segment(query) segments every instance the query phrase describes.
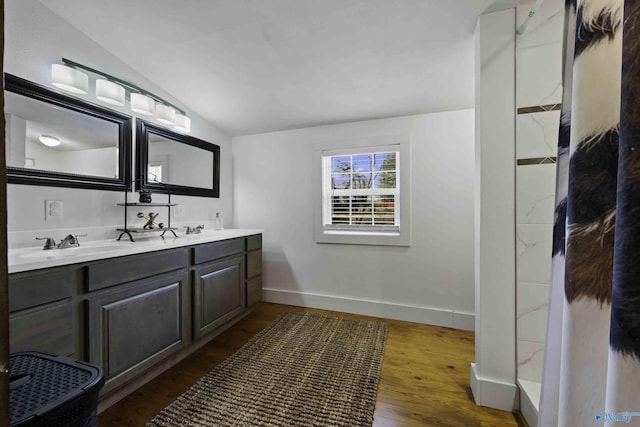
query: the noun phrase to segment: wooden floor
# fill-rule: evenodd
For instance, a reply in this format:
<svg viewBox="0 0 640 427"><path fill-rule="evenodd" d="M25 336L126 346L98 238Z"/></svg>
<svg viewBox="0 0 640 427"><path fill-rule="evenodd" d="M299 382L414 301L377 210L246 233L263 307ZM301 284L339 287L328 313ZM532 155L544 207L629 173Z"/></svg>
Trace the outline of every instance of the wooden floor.
<svg viewBox="0 0 640 427"><path fill-rule="evenodd" d="M374 427L419 426L490 426L503 427L524 425L511 413L475 406L469 386L470 362L474 361L474 336L472 332L385 319L389 326L386 346L374 417ZM105 411L98 418L98 426L142 426L156 414L227 357L231 355L259 331L265 327L282 312L288 310L300 310L328 313L357 318L368 317L274 304L260 303L252 314L173 368Z"/></svg>

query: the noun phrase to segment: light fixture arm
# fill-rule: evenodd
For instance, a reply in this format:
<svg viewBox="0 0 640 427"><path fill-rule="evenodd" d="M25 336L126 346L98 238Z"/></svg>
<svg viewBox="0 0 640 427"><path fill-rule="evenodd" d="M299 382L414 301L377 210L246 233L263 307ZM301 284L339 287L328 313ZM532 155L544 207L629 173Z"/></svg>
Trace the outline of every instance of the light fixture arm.
<svg viewBox="0 0 640 427"><path fill-rule="evenodd" d="M157 102L173 107L178 112L183 115L187 115L185 111L177 107L173 104L160 97L145 90L133 84L95 69L64 58L62 58L62 63L69 67L82 69L101 76L109 80L117 83L129 89L147 96L153 99Z"/></svg>

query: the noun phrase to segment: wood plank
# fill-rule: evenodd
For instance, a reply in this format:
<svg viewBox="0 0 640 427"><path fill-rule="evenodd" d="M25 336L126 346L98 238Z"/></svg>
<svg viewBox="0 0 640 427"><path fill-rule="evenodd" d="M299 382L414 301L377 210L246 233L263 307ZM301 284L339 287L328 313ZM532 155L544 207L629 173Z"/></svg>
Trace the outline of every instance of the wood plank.
<svg viewBox="0 0 640 427"><path fill-rule="evenodd" d="M476 406L470 393L469 384L469 365L474 359L474 336L473 332L385 319L389 326L373 424L377 427L438 425L443 426L494 426L507 427L519 425L512 413ZM157 413L174 400L200 378L237 350L285 310L297 310L332 314L354 318L370 318L362 316L274 304L259 303L250 315L186 359L98 416L98 426L142 426Z"/></svg>

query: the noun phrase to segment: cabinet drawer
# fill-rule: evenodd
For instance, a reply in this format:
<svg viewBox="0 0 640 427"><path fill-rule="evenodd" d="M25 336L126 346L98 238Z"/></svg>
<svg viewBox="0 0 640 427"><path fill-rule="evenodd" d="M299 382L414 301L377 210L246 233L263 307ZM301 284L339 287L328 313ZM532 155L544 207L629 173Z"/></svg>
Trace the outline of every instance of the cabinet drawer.
<svg viewBox="0 0 640 427"><path fill-rule="evenodd" d="M72 292L73 275L71 267L58 270L52 270L50 269L39 272L30 272L14 274L9 276L9 310L12 312L63 299L71 296Z"/></svg>
<svg viewBox="0 0 640 427"><path fill-rule="evenodd" d="M256 250L251 252L247 253L247 278L251 278L261 274L262 268L262 250Z"/></svg>
<svg viewBox="0 0 640 427"><path fill-rule="evenodd" d="M244 238L239 238L237 239L227 240L206 244L199 245L194 247L194 264L198 264L236 254L240 253L244 251Z"/></svg>
<svg viewBox="0 0 640 427"><path fill-rule="evenodd" d="M247 305L251 306L261 301L262 297L262 276L258 276L247 281Z"/></svg>
<svg viewBox="0 0 640 427"><path fill-rule="evenodd" d="M25 351L39 351L52 354L69 356L75 354L75 349L73 333L74 329L73 320L72 303L68 300L12 314L9 319L10 331L10 353Z"/></svg>
<svg viewBox="0 0 640 427"><path fill-rule="evenodd" d="M250 251L263 248L262 247L262 236L263 235L259 234L258 235L254 235L247 237L247 246L246 251Z"/></svg>
<svg viewBox="0 0 640 427"><path fill-rule="evenodd" d="M124 257L97 263L87 266L87 290L92 291L127 282L187 267L188 261L188 252L186 248L184 249L154 252L148 254Z"/></svg>

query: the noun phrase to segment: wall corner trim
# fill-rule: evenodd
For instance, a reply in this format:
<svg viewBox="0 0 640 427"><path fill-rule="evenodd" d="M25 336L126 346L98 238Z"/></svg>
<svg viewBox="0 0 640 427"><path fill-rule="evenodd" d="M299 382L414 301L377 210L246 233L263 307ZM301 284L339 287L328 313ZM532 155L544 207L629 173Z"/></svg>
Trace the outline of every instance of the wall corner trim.
<svg viewBox="0 0 640 427"><path fill-rule="evenodd" d="M518 392L518 387L514 384L487 378L482 378L478 373L478 367L476 363L471 363L470 374L470 383L473 396L476 404L478 405L511 412L515 412L519 409Z"/></svg>
<svg viewBox="0 0 640 427"><path fill-rule="evenodd" d="M271 303L283 304L336 311L425 324L433 325L466 330L473 330L475 323L474 314L439 308L392 303L331 295L304 292L269 288L263 288L263 301Z"/></svg>

